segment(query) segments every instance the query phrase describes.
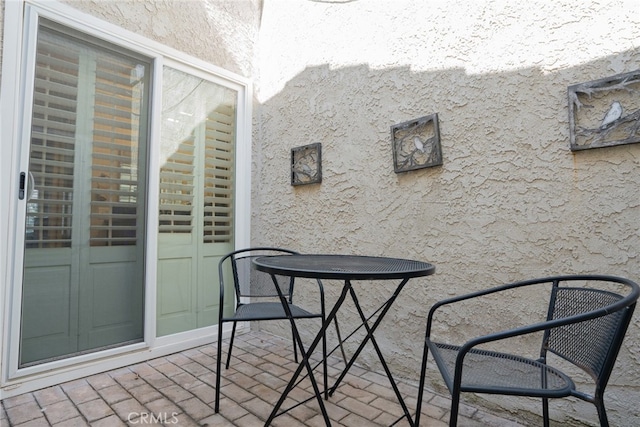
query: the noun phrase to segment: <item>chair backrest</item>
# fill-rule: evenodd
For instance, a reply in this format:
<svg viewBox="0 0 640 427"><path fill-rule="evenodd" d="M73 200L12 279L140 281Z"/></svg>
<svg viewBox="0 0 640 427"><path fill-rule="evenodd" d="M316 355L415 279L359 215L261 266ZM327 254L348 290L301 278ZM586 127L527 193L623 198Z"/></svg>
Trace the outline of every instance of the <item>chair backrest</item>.
<svg viewBox="0 0 640 427"><path fill-rule="evenodd" d="M573 317L571 323L546 331L543 348L580 367L594 379L597 389L603 390L607 383L633 313L640 291L636 283L620 278L600 276L601 277L577 277L561 283L555 282L552 291L548 320L561 319ZM613 291L594 286L606 282L625 289ZM577 286L577 281L586 282L585 288Z"/></svg>
<svg viewBox="0 0 640 427"><path fill-rule="evenodd" d="M237 299L239 301L241 297L277 297L278 294L270 274L256 270L252 263L253 259L263 256L284 255L296 254L296 252L286 249L266 247L259 247L257 248L248 248L232 252L223 258L220 263L221 285L223 285L224 263L226 262L230 263L230 271L233 281ZM291 278L282 276L275 276L283 294L287 296L291 302L293 292L293 281Z"/></svg>

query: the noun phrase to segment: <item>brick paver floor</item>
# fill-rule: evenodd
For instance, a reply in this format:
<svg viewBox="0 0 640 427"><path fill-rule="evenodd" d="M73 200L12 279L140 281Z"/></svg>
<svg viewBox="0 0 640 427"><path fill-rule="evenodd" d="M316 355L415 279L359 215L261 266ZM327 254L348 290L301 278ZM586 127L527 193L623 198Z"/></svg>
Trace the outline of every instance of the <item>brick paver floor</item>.
<svg viewBox="0 0 640 427"><path fill-rule="evenodd" d="M263 426L295 368L290 341L260 332L250 332L236 337L231 367L222 374L220 413L214 414L215 384L215 344L203 346L146 362L107 372L3 400L0 409L0 425L13 427L68 426L141 426L146 425L185 426ZM386 377L382 374L354 366L326 405L332 424L338 426L383 426L392 424L402 413ZM312 400L276 418L272 425L288 427L325 425L316 400ZM448 425L449 397L425 391L421 425L433 427ZM526 426L462 404L459 425L465 427L516 427ZM398 380L398 386L410 410L415 408L417 389L415 383ZM287 403L301 401L311 395L311 383L306 379L291 393ZM342 359L331 356L329 375L335 379L343 364ZM397 426L407 426L408 422L402 420Z"/></svg>

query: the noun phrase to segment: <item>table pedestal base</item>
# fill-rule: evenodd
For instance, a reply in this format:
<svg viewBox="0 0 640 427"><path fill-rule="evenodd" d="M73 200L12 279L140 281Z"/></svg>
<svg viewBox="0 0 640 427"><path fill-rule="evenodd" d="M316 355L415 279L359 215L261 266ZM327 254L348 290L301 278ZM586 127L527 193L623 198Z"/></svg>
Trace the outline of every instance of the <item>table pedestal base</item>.
<svg viewBox="0 0 640 427"><path fill-rule="evenodd" d="M368 333L352 357L346 364L345 368L332 387L327 387L327 379L325 370L325 400L331 396L345 377L368 342L371 341L403 411L404 415L399 419L406 418L411 426L415 426L414 422L404 401L374 335L375 331L409 279L403 279L393 294L375 313L380 312L372 326L368 325L371 317L367 318L362 310L358 299L350 280L345 280L342 291L335 305L325 320L319 332L308 349L305 349L285 298L279 290L276 278L273 274L272 277L291 323L294 337L303 355L303 359L296 370L265 424L265 426L270 425L274 418L283 414L304 402L279 412L288 395L297 384L298 377L306 367L308 377L312 384L313 389L326 425L332 426L320 390L313 374L313 368L309 361L311 355L325 334L328 327L336 317L338 311L346 299L347 294L350 295L361 319L362 323L354 332L364 326ZM351 337L352 333L344 339Z"/></svg>

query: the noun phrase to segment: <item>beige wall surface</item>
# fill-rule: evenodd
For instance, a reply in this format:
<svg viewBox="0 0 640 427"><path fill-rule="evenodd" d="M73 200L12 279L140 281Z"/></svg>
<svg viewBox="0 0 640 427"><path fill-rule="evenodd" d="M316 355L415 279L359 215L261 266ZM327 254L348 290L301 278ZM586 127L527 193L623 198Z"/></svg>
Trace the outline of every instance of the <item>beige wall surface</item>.
<svg viewBox="0 0 640 427"><path fill-rule="evenodd" d="M251 77L255 41L257 34L261 10L261 0L212 1L182 0L124 0L62 0L72 7L138 34L171 47L245 77Z"/></svg>
<svg viewBox="0 0 640 427"><path fill-rule="evenodd" d="M282 246L309 253L344 253L413 258L435 263L437 275L410 282L379 332L394 371L417 380L427 310L437 299L512 281L555 274L598 273L619 275L640 281L640 144L570 152L567 86L640 69L640 1L583 2L579 1L493 1L353 0L301 1L265 0L260 31L254 113L252 244ZM400 174L393 171L390 125L438 112L444 161L442 166ZM640 425L640 329L640 315L635 314L605 398L613 425ZM290 148L322 142L322 184L290 186ZM516 310L508 312L498 307L471 321L476 325L497 328L509 321L530 321L536 293L508 301ZM553 416L570 425L575 420L598 420L592 405L565 400L553 403ZM377 287L364 283L361 304L371 307L382 301L392 284ZM509 410L528 404L533 414L541 414L538 400L492 399ZM457 337L477 331L456 327L469 320L466 313L456 315L447 334ZM336 300L339 283L325 283L329 301ZM344 324L355 321L356 313L349 309L340 317ZM370 347L360 362L373 363L373 351ZM267 328L283 334L286 328L279 325ZM442 384L432 367L433 385Z"/></svg>

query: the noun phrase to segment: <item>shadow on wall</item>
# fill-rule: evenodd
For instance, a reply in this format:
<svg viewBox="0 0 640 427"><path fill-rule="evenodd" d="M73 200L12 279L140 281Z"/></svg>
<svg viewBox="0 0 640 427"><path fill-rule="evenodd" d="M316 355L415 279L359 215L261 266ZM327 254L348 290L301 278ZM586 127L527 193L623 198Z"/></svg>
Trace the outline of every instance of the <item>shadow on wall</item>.
<svg viewBox="0 0 640 427"><path fill-rule="evenodd" d="M345 253L405 257L433 262L438 274L406 290L381 330L381 341L393 356L392 370L408 378L417 378L426 313L431 303L444 297L521 279L557 274L590 273L614 274L638 280L640 276L639 188L640 143L572 152L569 147L568 86L640 69L636 52L632 50L578 66L549 73L533 67L488 74L468 74L462 69L417 72L408 67L374 69L365 65L337 68L327 65L309 67L291 79L279 93L254 108L253 212L252 223L253 244L270 244L309 253ZM400 174L394 173L390 126L438 112L444 165ZM607 394L613 420L636 413L626 395L639 396L640 369L630 350L640 347L640 325L637 315L630 328ZM322 142L322 184L290 186L291 148ZM592 408L562 402L555 405L591 420ZM498 329L504 318L499 314L477 322ZM384 295L373 287L368 297L377 302ZM364 353L359 362L372 364L374 353ZM527 318L527 306L524 302L515 318ZM335 297L332 287L327 285L328 301ZM538 414L538 405L534 402L532 412Z"/></svg>
<svg viewBox="0 0 640 427"><path fill-rule="evenodd" d="M496 74L470 75L459 69L416 73L409 67L374 69L364 66L333 68L327 65L308 68L289 82L281 92L254 108L254 181L259 218L254 218L258 239L301 245L303 250L337 250L378 254L427 256L431 261L453 263L463 253L466 266L480 267L498 281L513 279L515 274L557 272L558 268L569 270L599 269L605 267L618 273L637 274L628 263L639 256L640 236L633 232L640 211L635 191L640 181L637 171L640 143L574 152L569 150L568 85L618 74L610 71L612 63L625 62L625 72L640 68L627 52L578 67L545 74L534 67ZM390 129L392 125L438 112L444 165L400 174L394 174ZM322 184L290 187L290 149L315 142L322 142Z"/></svg>

